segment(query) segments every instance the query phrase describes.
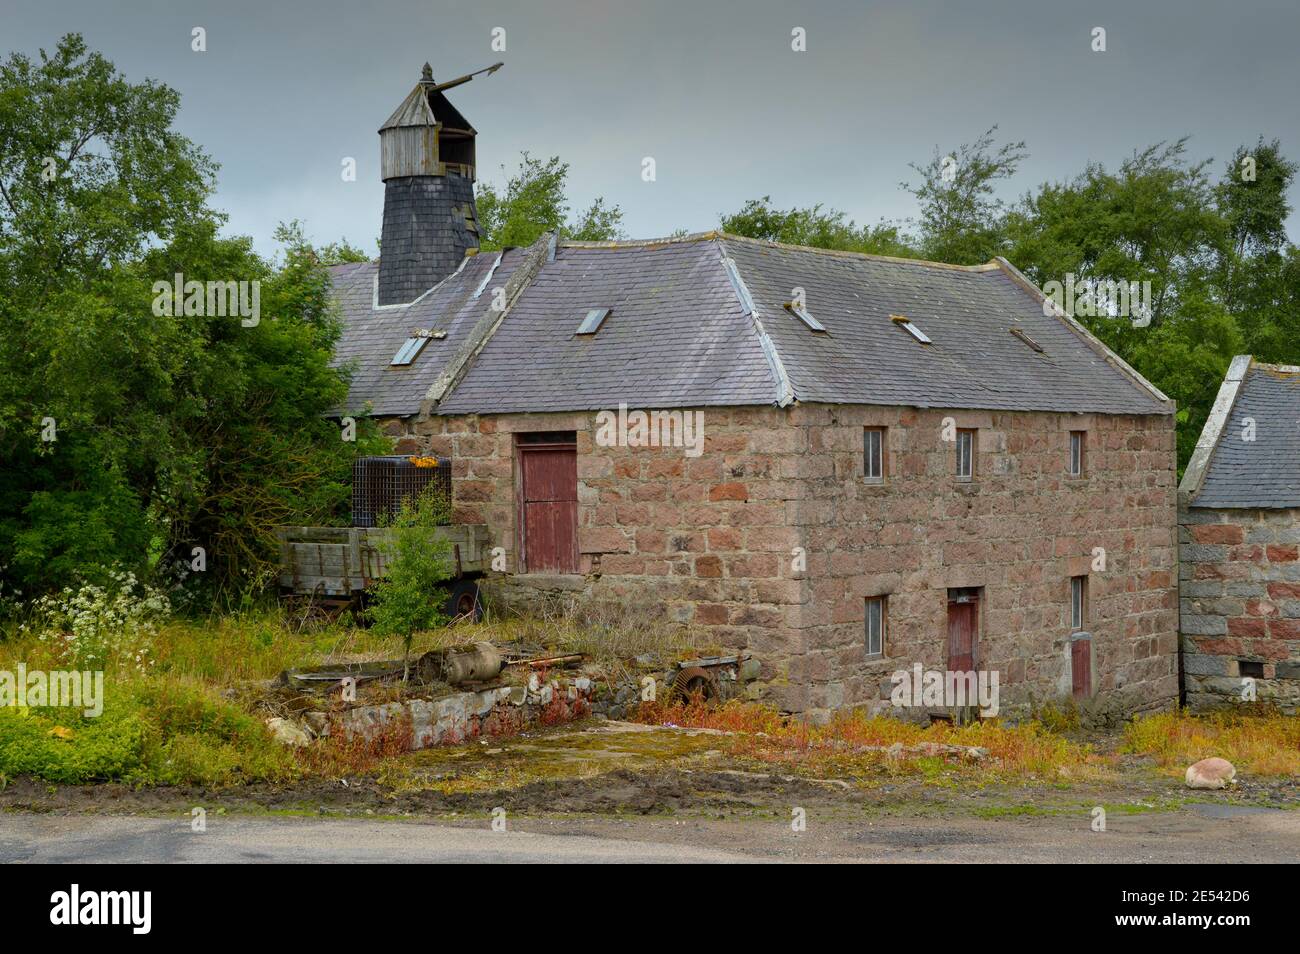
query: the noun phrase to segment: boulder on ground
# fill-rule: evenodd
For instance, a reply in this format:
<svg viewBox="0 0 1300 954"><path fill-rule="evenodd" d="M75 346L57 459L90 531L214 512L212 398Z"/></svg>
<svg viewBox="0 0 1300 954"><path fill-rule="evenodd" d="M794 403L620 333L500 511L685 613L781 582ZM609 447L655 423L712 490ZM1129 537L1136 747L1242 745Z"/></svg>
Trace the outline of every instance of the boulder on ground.
<svg viewBox="0 0 1300 954"><path fill-rule="evenodd" d="M1211 757L1199 761L1188 767L1185 777L1187 787L1195 789L1223 789L1234 783L1236 772L1234 766L1226 760L1218 757Z"/></svg>
<svg viewBox="0 0 1300 954"><path fill-rule="evenodd" d="M295 723L286 719L275 717L267 720L267 725L278 743L296 747L308 745L311 740L310 735L303 729Z"/></svg>

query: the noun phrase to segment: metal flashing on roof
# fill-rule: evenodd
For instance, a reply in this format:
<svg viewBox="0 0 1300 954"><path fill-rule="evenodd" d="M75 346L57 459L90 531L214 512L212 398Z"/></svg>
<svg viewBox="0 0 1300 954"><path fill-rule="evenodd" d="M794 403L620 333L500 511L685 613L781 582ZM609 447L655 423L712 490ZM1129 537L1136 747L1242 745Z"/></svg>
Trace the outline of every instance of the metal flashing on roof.
<svg viewBox="0 0 1300 954"><path fill-rule="evenodd" d="M777 406L784 407L792 403L795 399L793 388L780 355L774 343L764 327L749 290L734 260L724 252L720 257L726 274L746 315L753 321L759 343L777 387Z"/></svg>
<svg viewBox="0 0 1300 954"><path fill-rule="evenodd" d="M808 311L806 307L795 302L786 302L784 306L789 312L798 318L813 331L818 332L827 332L827 329L814 317Z"/></svg>
<svg viewBox="0 0 1300 954"><path fill-rule="evenodd" d="M490 267L480 283L470 297L471 300L477 300L485 289L502 261L504 254L504 250L498 253L493 263Z"/></svg>
<svg viewBox="0 0 1300 954"><path fill-rule="evenodd" d="M597 308L589 310L574 335L594 335L599 329L612 310L607 308Z"/></svg>
<svg viewBox="0 0 1300 954"><path fill-rule="evenodd" d="M923 344L933 344L932 340L923 332L908 318L902 315L890 315L890 319L904 329L910 334L919 342Z"/></svg>
<svg viewBox="0 0 1300 954"><path fill-rule="evenodd" d="M1008 330L1012 335L1023 342L1034 351L1038 353L1045 353L1045 349L1036 341L1019 328L1013 327Z"/></svg>
<svg viewBox="0 0 1300 954"><path fill-rule="evenodd" d="M441 287L457 278L471 259L471 255L466 255L452 274L447 276L411 301L381 305L379 301L379 272L376 268L372 278L372 311L377 312L390 311L412 307L437 291Z"/></svg>

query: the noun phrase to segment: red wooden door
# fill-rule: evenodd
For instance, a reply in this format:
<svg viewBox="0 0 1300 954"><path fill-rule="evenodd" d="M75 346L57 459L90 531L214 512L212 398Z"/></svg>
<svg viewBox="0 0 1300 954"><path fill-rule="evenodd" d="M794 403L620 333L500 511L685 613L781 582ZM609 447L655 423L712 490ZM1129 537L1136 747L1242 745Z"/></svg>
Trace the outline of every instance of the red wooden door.
<svg viewBox="0 0 1300 954"><path fill-rule="evenodd" d="M971 596L948 602L948 670L952 672L966 672L975 670L976 648L979 606L978 600Z"/></svg>
<svg viewBox="0 0 1300 954"><path fill-rule="evenodd" d="M520 444L519 448L521 468L521 502L525 567L526 572L576 573L578 568L576 446L572 444Z"/></svg>
<svg viewBox="0 0 1300 954"><path fill-rule="evenodd" d="M1091 662L1090 639L1073 639L1071 645L1072 686L1074 698L1089 698L1091 694Z"/></svg>

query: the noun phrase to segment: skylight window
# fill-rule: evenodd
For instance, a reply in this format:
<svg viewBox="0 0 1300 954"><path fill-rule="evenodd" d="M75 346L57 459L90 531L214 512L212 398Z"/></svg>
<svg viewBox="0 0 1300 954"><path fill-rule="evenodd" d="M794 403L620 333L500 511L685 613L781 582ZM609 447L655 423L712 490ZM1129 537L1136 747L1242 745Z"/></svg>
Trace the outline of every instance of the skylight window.
<svg viewBox="0 0 1300 954"><path fill-rule="evenodd" d="M594 335L599 329L608 315L610 314L611 309L607 308L597 308L589 310L575 333L578 335Z"/></svg>
<svg viewBox="0 0 1300 954"><path fill-rule="evenodd" d="M908 318L902 315L890 315L890 319L903 328L919 342L923 344L932 344L932 340L922 331Z"/></svg>
<svg viewBox="0 0 1300 954"><path fill-rule="evenodd" d="M391 361L389 366L406 366L412 363L429 340L427 336L421 335L407 338Z"/></svg>
<svg viewBox="0 0 1300 954"><path fill-rule="evenodd" d="M786 302L783 307L797 317L811 330L817 332L826 332L826 328L813 316L808 311L806 307L795 302Z"/></svg>

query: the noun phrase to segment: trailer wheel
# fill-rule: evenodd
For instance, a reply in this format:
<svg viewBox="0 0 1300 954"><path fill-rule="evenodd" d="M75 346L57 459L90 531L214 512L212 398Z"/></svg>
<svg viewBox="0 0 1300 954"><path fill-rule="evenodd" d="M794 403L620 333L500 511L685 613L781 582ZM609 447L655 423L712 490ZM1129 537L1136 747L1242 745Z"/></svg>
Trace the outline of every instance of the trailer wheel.
<svg viewBox="0 0 1300 954"><path fill-rule="evenodd" d="M462 579L455 582L451 590L444 609L445 614L449 616L454 620L466 620L472 622L480 622L483 616L483 609L479 594L479 589L476 581L471 579Z"/></svg>
<svg viewBox="0 0 1300 954"><path fill-rule="evenodd" d="M718 691L714 678L706 669L699 667L691 667L678 672L673 683L673 688L678 696L684 701L695 701L707 703L717 702Z"/></svg>

